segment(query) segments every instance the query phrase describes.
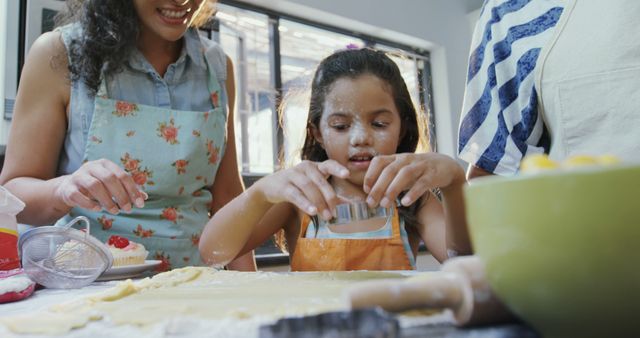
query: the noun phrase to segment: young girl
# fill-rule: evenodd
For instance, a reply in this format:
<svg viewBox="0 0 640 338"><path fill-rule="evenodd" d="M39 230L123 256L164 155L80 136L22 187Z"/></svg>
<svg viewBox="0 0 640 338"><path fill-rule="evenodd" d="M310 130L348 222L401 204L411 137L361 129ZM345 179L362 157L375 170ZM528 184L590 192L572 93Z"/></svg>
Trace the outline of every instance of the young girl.
<svg viewBox="0 0 640 338"><path fill-rule="evenodd" d="M463 169L451 158L435 153L414 153L420 138L416 112L405 84L395 63L382 52L369 49L339 51L320 63L313 79L306 138L302 151L302 162L294 167L264 177L216 213L206 226L198 246L204 261L216 265L222 265L257 246L283 228L291 259L292 271L329 270L383 270L414 269L417 250L421 238L431 253L440 261L447 259L447 249L463 254L470 251L462 197L462 187L465 182ZM335 224L336 204L364 202L371 208L388 208L390 216L345 224ZM442 192L443 203L431 192L436 187Z"/></svg>
<svg viewBox="0 0 640 338"><path fill-rule="evenodd" d="M143 244L151 254L149 258L162 260L161 269L201 264L197 242L210 214L242 192L243 188L237 168L233 130L233 104L234 90L232 66L219 45L200 37L195 26L212 15L206 0L67 0L69 23L39 37L32 47L21 75L5 162L0 179L0 183L26 203L26 209L17 216L20 223L42 225L68 221L75 216L84 215L92 221L91 234L105 242L112 234L127 237ZM250 255L232 267L250 270L255 268Z"/></svg>

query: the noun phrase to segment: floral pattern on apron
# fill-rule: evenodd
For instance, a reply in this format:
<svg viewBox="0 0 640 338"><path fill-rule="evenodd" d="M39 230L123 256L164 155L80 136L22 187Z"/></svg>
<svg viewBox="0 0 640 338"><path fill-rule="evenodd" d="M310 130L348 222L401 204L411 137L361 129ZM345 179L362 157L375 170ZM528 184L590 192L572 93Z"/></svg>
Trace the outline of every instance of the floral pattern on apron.
<svg viewBox="0 0 640 338"><path fill-rule="evenodd" d="M225 105L220 105L221 88L205 54L209 77L208 84L212 106L211 110L203 112L174 110L109 99L104 79L95 98L95 108L89 131L84 156L84 162L102 159L108 159L121 166L148 195L144 208L133 208L130 213L121 212L115 216L105 211L97 212L74 207L67 217L86 216L92 221L91 234L104 242L112 235L119 235L143 244L150 253L148 258L163 261L157 270L162 271L177 267L202 264L198 249L198 244L202 230L209 219L212 196L209 188L213 183L226 145L227 117Z"/></svg>

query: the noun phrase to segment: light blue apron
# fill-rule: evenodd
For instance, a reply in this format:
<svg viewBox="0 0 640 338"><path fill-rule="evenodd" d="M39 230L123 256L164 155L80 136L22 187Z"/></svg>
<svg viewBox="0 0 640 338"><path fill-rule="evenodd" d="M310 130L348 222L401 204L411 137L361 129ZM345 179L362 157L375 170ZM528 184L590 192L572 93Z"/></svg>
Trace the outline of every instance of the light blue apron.
<svg viewBox="0 0 640 338"><path fill-rule="evenodd" d="M144 208L133 208L131 213L121 212L115 216L105 211L97 212L79 208L73 208L67 218L83 215L92 221L91 233L103 242L113 235L119 235L143 244L149 252L149 259L162 260L159 271L190 265L202 265L198 249L198 242L204 226L209 219L212 196L209 187L213 184L226 144L226 133L227 117L221 89L209 60L205 54L208 73L208 85L211 95L212 109L206 112L173 110L109 99L104 79L95 98L95 108L90 127L83 162L101 159L108 159L124 168L148 195Z"/></svg>

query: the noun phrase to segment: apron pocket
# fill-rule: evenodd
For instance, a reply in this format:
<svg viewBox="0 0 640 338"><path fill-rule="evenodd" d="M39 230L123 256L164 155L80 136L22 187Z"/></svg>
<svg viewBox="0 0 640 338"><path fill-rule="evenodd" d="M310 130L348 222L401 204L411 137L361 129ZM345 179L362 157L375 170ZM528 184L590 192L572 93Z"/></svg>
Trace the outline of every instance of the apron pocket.
<svg viewBox="0 0 640 338"><path fill-rule="evenodd" d="M564 136L563 145L566 150L564 156L570 156L578 154L612 154L628 159L633 153L637 154L640 150L640 144L637 140L637 132L640 128L640 73L640 67L628 69L616 70L563 81L558 84L558 95L560 111L560 127Z"/></svg>

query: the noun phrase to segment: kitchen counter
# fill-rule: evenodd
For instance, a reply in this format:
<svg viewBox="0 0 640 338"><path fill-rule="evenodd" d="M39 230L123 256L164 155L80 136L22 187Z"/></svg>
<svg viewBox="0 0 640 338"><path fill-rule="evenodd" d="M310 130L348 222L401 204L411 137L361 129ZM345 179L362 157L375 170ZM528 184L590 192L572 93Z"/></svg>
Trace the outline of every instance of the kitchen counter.
<svg viewBox="0 0 640 338"><path fill-rule="evenodd" d="M89 337L93 338L106 337L129 337L134 336L138 338L153 337L200 337L204 336L215 337L257 337L260 325L273 323L257 320L205 320L193 318L172 318L171 320L157 324L151 327L141 328L129 325L121 326L115 326L104 320L89 323L86 327L74 330L63 337ZM400 323L401 331L401 337L411 338L424 337L447 338L451 337L496 338L534 338L539 337L535 332L522 325L517 323L471 328L459 328L455 327L450 313L445 312L431 316L415 318L404 316L397 317ZM19 302L4 304L0 304L0 312L3 317L13 315L28 314L40 309L71 300L75 298L89 295L113 287L118 281L96 282L84 288L72 290L64 290L42 289L37 291L31 297ZM45 336L21 335L15 335L8 331L4 326L0 325L0 336L10 338L39 338Z"/></svg>

